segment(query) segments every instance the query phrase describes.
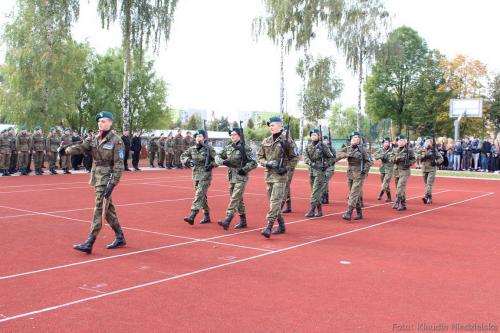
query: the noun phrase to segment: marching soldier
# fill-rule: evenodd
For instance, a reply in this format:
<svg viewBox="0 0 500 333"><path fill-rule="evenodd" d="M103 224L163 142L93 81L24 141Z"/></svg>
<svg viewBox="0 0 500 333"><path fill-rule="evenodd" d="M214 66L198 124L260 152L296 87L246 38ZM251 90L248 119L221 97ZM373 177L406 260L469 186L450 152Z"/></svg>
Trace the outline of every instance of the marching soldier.
<svg viewBox="0 0 500 333"><path fill-rule="evenodd" d="M372 163L369 153L366 150L363 144L361 136L359 132L356 131L351 134L350 141L350 145L342 149L337 155L337 161L342 159L347 158L348 162L348 167L347 174L349 194L348 199L348 208L346 212L343 216L343 219L350 221L352 217L353 210L356 209L357 216L353 219L358 220L362 219L362 205L361 198L364 181Z"/></svg>
<svg viewBox="0 0 500 333"><path fill-rule="evenodd" d="M382 184L381 187L381 191L377 199L380 200L383 198L384 192L387 197L386 202L390 202L392 201L390 189L390 181L392 177L394 166L392 162L389 159L393 152L393 149L391 144L391 140L389 137L385 137L383 142L383 146L378 149L375 155L375 160L381 160L381 163L379 169Z"/></svg>
<svg viewBox="0 0 500 333"><path fill-rule="evenodd" d="M182 134L182 132L180 128L177 129L177 134L174 138L174 162L175 168L179 168L182 169L183 167L181 162L180 159L181 154L183 153L185 149L184 144L184 140Z"/></svg>
<svg viewBox="0 0 500 333"><path fill-rule="evenodd" d="M13 174L17 172L17 168L18 158L16 143L16 130L14 127L10 127L8 131L9 131L9 135L11 146L11 155L9 171L10 174Z"/></svg>
<svg viewBox="0 0 500 333"><path fill-rule="evenodd" d="M45 143L45 139L43 136L42 131L40 126L35 126L34 133L32 137L32 141L31 146L33 151L33 155L35 167L35 175L43 175L43 170L42 170L45 152L46 148Z"/></svg>
<svg viewBox="0 0 500 333"><path fill-rule="evenodd" d="M142 149L141 134L139 130L135 130L134 133L132 140L131 146L131 150L133 153L132 160L132 164L134 168L134 171L142 171L139 167L139 163L141 150Z"/></svg>
<svg viewBox="0 0 500 333"><path fill-rule="evenodd" d="M31 150L31 138L27 131L26 126L24 125L20 127L20 131L16 138L16 145L17 155L18 160L17 163L18 169L22 175L28 175L28 168L29 154Z"/></svg>
<svg viewBox="0 0 500 333"><path fill-rule="evenodd" d="M285 193L285 199L284 203L283 203L285 207L283 208L282 213L291 213L292 211L291 196L291 184L293 177L295 169L298 163L298 158L297 160L291 161L290 164L287 174L287 179ZM287 130L287 126L284 126L284 129Z"/></svg>
<svg viewBox="0 0 500 333"><path fill-rule="evenodd" d="M148 141L148 146L147 146L149 162L151 168L155 168L154 163L155 158L158 151L158 141L154 134L151 134L150 138Z"/></svg>
<svg viewBox="0 0 500 333"><path fill-rule="evenodd" d="M333 157L331 150L327 146L323 144L319 128L315 128L310 131L311 143L308 144L304 152L304 161L309 167L309 180L311 191L310 210L306 213L305 217L319 217L323 216L321 204L321 200L326 182L325 172Z"/></svg>
<svg viewBox="0 0 500 333"><path fill-rule="evenodd" d="M437 166L443 164L443 157L437 149L432 137L426 137L423 149L420 152L420 156L422 172L424 182L425 186L425 194L422 199L425 204L432 204L432 189L436 174L437 170Z"/></svg>
<svg viewBox="0 0 500 333"><path fill-rule="evenodd" d="M411 173L411 166L416 162L416 158L413 150L409 147L407 138L403 135L400 135L397 142L398 146L393 152L390 158L390 162L394 163L395 178L397 190L397 196L393 208L398 210L403 211L407 209L406 202L405 187L406 188L407 181Z"/></svg>
<svg viewBox="0 0 500 333"><path fill-rule="evenodd" d="M246 213L243 197L245 188L248 181L248 173L257 167L257 163L252 155L252 151L250 147L242 143L241 136L243 128L233 128L229 133L232 143L226 146L216 157L216 161L218 165L225 165L228 169L229 192L231 197L226 213L226 216L224 220L217 223L227 230L236 212L239 212L240 220L234 229L247 228Z"/></svg>
<svg viewBox="0 0 500 333"><path fill-rule="evenodd" d="M325 174L325 185L321 201L322 204L328 204L329 202L329 182L333 176L335 170L336 156L336 151L332 144L331 144L330 140L328 136L324 136L323 139L323 144L327 146L330 150L333 156L330 160L330 162L326 169Z"/></svg>
<svg viewBox="0 0 500 333"><path fill-rule="evenodd" d="M169 132L169 133L165 142L165 143L166 165L167 169L172 169L174 166L174 141L172 132Z"/></svg>
<svg viewBox="0 0 500 333"><path fill-rule="evenodd" d="M204 212L204 217L200 222L200 224L211 223L210 210L208 205L207 194L212 178L212 169L216 167L215 160L216 153L212 146L210 146L206 140L206 133L204 129L199 129L196 133L195 137L196 145L189 148L182 153L180 162L181 162L193 167L192 172L192 176L195 188L195 196L191 208L191 215L183 219L192 226L194 224L194 220L199 211L203 208Z"/></svg>
<svg viewBox="0 0 500 333"><path fill-rule="evenodd" d="M61 143L61 139L60 138L57 134L57 132L55 128L51 128L50 133L47 137L45 147L46 145L46 154L48 159L49 165L49 170L51 174L58 174L55 170L56 166L58 153L58 149Z"/></svg>
<svg viewBox="0 0 500 333"><path fill-rule="evenodd" d="M0 171L2 174L2 176L10 176L9 170L10 166L11 150L11 144L8 129L4 129L1 131L0 140Z"/></svg>
<svg viewBox="0 0 500 333"><path fill-rule="evenodd" d="M267 226L263 229L261 233L264 237L269 238L275 221L277 220L279 225L277 229L271 234L280 234L285 233L285 221L281 214L281 208L285 197L285 193L287 178L287 174L291 164L298 162L297 152L295 144L288 135L283 135L283 120L279 117L271 117L268 122L272 135L264 140L261 145L257 154L258 163L265 168L265 180L267 187L267 192L270 203L270 208L267 214Z"/></svg>
<svg viewBox="0 0 500 333"><path fill-rule="evenodd" d="M69 127L64 130L64 134L61 138L61 142L60 144L61 146L59 150L60 152L62 151L73 144L72 136L71 136ZM64 174L72 174L69 170L71 166L71 160L70 156L64 154L60 156L60 163Z"/></svg>
<svg viewBox="0 0 500 333"><path fill-rule="evenodd" d="M158 141L159 152L158 155L158 167L161 168L165 168L165 153L166 155L165 148L165 144L166 138L162 132Z"/></svg>
<svg viewBox="0 0 500 333"><path fill-rule="evenodd" d="M99 129L99 133L96 138L87 137L83 143L78 143L67 148L62 152L63 156L81 154L86 151L92 153L94 161L91 173L90 184L95 187L96 204L90 233L87 240L83 243L74 245L74 249L80 251L90 254L94 243L102 227L102 219L104 215L108 223L115 233L115 240L107 246L108 250L125 246L126 242L111 197L113 190L119 182L124 166L123 162L124 156L124 145L120 137L115 134L110 130L113 123L113 115L109 112L100 112L96 117Z"/></svg>

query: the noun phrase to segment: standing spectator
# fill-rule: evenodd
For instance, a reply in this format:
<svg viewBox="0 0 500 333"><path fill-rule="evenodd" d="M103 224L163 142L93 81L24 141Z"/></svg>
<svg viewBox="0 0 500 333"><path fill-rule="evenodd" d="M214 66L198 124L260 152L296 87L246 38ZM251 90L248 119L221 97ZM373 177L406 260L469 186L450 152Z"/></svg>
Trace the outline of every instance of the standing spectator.
<svg viewBox="0 0 500 333"><path fill-rule="evenodd" d="M448 163L448 169L452 169L454 164L454 153L453 155L454 147L454 140L450 138L448 138L447 141L447 146L446 144Z"/></svg>
<svg viewBox="0 0 500 333"><path fill-rule="evenodd" d="M472 164L472 170L477 171L479 170L480 166L480 142L478 138L474 138L473 137L471 145L472 157L473 166Z"/></svg>
<svg viewBox="0 0 500 333"><path fill-rule="evenodd" d="M488 170L491 153L491 144L488 139L485 138L481 146L481 171L483 172L487 172Z"/></svg>
<svg viewBox="0 0 500 333"><path fill-rule="evenodd" d="M496 141L495 139L495 145L496 149L495 156L495 173L500 173L500 142L498 138Z"/></svg>
<svg viewBox="0 0 500 333"><path fill-rule="evenodd" d="M131 144L128 130L125 130L121 138L124 144L124 171L130 171L130 169L128 167L128 163L129 155L131 147Z"/></svg>
<svg viewBox="0 0 500 333"><path fill-rule="evenodd" d="M132 139L131 147L131 151L133 152L132 160L132 164L134 168L135 171L140 171L139 166L140 155L142 147L141 139L141 135L140 131L136 130Z"/></svg>
<svg viewBox="0 0 500 333"><path fill-rule="evenodd" d="M498 154L497 148L492 138L491 138L487 140L491 145L491 152L490 159L488 167L488 171L491 172L495 172L496 158L497 152Z"/></svg>
<svg viewBox="0 0 500 333"><path fill-rule="evenodd" d="M460 171L461 169L461 160L463 152L463 148L462 145L461 140L457 140L454 146L453 153L453 170L456 171Z"/></svg>
<svg viewBox="0 0 500 333"><path fill-rule="evenodd" d="M438 150L441 155L443 158L443 162L439 167L440 170L447 169L448 165L448 160L446 150L446 138L440 137L438 140Z"/></svg>
<svg viewBox="0 0 500 333"><path fill-rule="evenodd" d="M469 170L470 172L471 167L472 153L472 149L470 140L467 136L462 144L463 152L463 160L462 164L463 170Z"/></svg>

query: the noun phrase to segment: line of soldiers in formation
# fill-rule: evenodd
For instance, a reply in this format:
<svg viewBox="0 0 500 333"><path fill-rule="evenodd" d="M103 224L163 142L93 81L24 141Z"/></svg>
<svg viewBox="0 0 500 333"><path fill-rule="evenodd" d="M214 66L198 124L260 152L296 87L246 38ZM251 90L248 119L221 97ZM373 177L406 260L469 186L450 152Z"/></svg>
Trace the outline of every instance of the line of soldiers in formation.
<svg viewBox="0 0 500 333"><path fill-rule="evenodd" d="M186 132L186 136L184 138L182 135L181 129L177 129L177 133L175 136L171 131L166 136L162 132L159 137L152 134L148 139L147 147L149 166L155 169L155 159L157 162L157 166L160 168L174 169L178 168L181 169L185 167L180 159L182 153L187 149L195 145L195 141L190 131Z"/></svg>

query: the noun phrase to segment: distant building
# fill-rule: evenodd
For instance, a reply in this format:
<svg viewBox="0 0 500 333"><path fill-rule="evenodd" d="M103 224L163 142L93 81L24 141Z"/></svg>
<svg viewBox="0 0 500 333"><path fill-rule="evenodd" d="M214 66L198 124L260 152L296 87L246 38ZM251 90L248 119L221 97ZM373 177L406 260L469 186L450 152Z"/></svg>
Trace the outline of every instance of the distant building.
<svg viewBox="0 0 500 333"><path fill-rule="evenodd" d="M179 110L179 119L180 119L182 123L186 123L192 115L196 114L197 115L203 120L208 120L208 112L207 110L195 109L187 109L183 110Z"/></svg>

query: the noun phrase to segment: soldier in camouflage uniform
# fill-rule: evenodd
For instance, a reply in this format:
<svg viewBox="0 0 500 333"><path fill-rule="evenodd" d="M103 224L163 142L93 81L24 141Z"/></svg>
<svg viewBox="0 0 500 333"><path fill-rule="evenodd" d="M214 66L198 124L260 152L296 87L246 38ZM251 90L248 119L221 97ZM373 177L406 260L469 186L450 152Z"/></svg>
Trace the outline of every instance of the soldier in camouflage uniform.
<svg viewBox="0 0 500 333"><path fill-rule="evenodd" d="M321 201L322 204L328 204L329 202L329 182L333 176L334 175L336 159L336 151L332 144L330 142L329 137L325 136L323 138L323 144L327 146L330 150L332 154L333 158L330 159L330 162L325 171L325 185Z"/></svg>
<svg viewBox="0 0 500 333"><path fill-rule="evenodd" d="M163 133L162 132L158 141L158 167L161 168L165 168L165 144L166 138Z"/></svg>
<svg viewBox="0 0 500 333"><path fill-rule="evenodd" d="M411 166L416 162L416 158L413 150L409 147L407 139L404 135L400 135L398 139L398 147L394 149L392 154L389 160L394 164L395 178L397 186L397 196L393 208L402 211L407 209L406 203L406 199L405 190L408 178L411 174Z"/></svg>
<svg viewBox="0 0 500 333"><path fill-rule="evenodd" d="M174 164L175 168L179 168L182 169L183 167L181 162L180 159L181 154L185 151L184 140L181 129L177 129L177 134L174 138Z"/></svg>
<svg viewBox="0 0 500 333"><path fill-rule="evenodd" d="M348 201L348 208L346 212L343 216L343 219L350 221L352 217L353 210L356 209L357 216L353 219L358 220L362 219L362 207L361 198L364 181L372 163L371 157L363 145L362 138L359 132L356 131L351 134L350 145L342 149L337 155L337 161L346 158L348 159L348 167L347 174L349 194Z"/></svg>
<svg viewBox="0 0 500 333"><path fill-rule="evenodd" d="M152 133L148 141L147 147L149 162L151 168L155 168L154 163L154 161L158 152L158 138L155 137Z"/></svg>
<svg viewBox="0 0 500 333"><path fill-rule="evenodd" d="M68 128L64 130L64 134L61 138L61 141L59 150L60 152L65 150L65 149L73 144L72 136L69 128ZM71 168L71 157L65 154L60 155L60 161L62 169L64 174L70 174L72 173L68 170Z"/></svg>
<svg viewBox="0 0 500 333"><path fill-rule="evenodd" d="M321 204L321 198L323 194L326 181L325 173L327 168L331 163L333 156L331 151L327 146L323 144L320 134L320 129L315 128L310 131L311 142L306 147L304 151L304 161L309 167L309 180L311 191L310 210L306 213L305 217L319 217L323 216Z"/></svg>
<svg viewBox="0 0 500 333"><path fill-rule="evenodd" d="M5 129L1 131L0 138L0 172L1 172L3 176L10 176L9 170L10 166L11 146L8 129Z"/></svg>
<svg viewBox="0 0 500 333"><path fill-rule="evenodd" d="M11 150L11 155L9 171L10 174L14 174L17 170L18 157L17 153L16 142L16 129L10 126L9 131L9 137L11 145L10 144Z"/></svg>
<svg viewBox="0 0 500 333"><path fill-rule="evenodd" d="M191 215L183 219L192 226L194 224L194 220L199 211L203 208L204 212L204 217L200 222L200 224L211 223L210 210L208 205L207 194L212 178L212 169L217 166L215 162L216 153L212 146L210 146L206 140L206 134L203 129L199 129L196 133L195 142L196 140L196 145L189 148L182 153L180 161L190 167L193 167L192 172L195 188L195 197L191 207ZM207 149L209 155L207 157Z"/></svg>
<svg viewBox="0 0 500 333"><path fill-rule="evenodd" d="M93 164L91 172L90 183L95 189L95 205L93 220L89 237L84 243L74 245L74 249L80 251L90 254L94 243L102 227L102 216L104 211L106 220L115 233L115 240L106 247L109 249L123 247L126 243L111 197L113 190L119 182L121 176L124 169L124 144L120 137L112 132L111 128L113 121L113 115L109 112L101 112L95 117L98 124L99 132L97 136L93 138L89 136L81 143L74 144L63 151L63 155L75 155L87 152L93 154Z"/></svg>
<svg viewBox="0 0 500 333"><path fill-rule="evenodd" d="M40 125L34 128L35 132L32 137L32 141L31 145L33 153L33 157L35 166L35 175L43 175L43 170L42 170L44 158L44 154L46 149L45 144L45 140Z"/></svg>
<svg viewBox="0 0 500 333"><path fill-rule="evenodd" d="M229 192L231 197L226 213L226 216L224 220L217 223L227 230L236 212L239 212L240 220L234 229L247 228L246 213L243 197L245 188L248 181L248 176L249 172L258 166L253 155L250 147L242 144L240 140L243 129L239 128L233 128L229 133L232 143L226 146L216 157L216 161L218 165L225 165L228 169Z"/></svg>
<svg viewBox="0 0 500 333"><path fill-rule="evenodd" d="M58 174L55 170L56 166L58 153L58 149L61 143L61 139L60 138L57 134L57 132L55 128L51 128L50 133L47 137L45 147L46 145L46 155L48 159L49 165L49 170L51 174Z"/></svg>
<svg viewBox="0 0 500 333"><path fill-rule="evenodd" d="M287 179L285 193L285 198L286 198L283 204L285 206L282 211L282 213L291 213L292 211L291 196L291 184L293 177L295 169L298 163L298 158L297 160L291 161L288 170L287 175ZM287 126L284 126L285 131L287 130Z"/></svg>
<svg viewBox="0 0 500 333"><path fill-rule="evenodd" d="M31 138L27 131L26 126L21 126L20 129L21 130L18 134L16 138L16 148L18 156L17 155L18 160L17 163L18 169L22 175L28 175L28 166L29 154L31 150Z"/></svg>
<svg viewBox="0 0 500 333"><path fill-rule="evenodd" d="M422 199L425 204L432 204L432 189L434 182L438 166L442 164L444 160L433 141L433 137L426 137L423 149L420 152L420 156L422 173L425 186L425 194Z"/></svg>
<svg viewBox="0 0 500 333"><path fill-rule="evenodd" d="M270 203L270 209L266 216L268 224L261 232L264 237L269 238L273 234L278 234L285 233L285 221L281 214L281 208L284 200L286 200L285 193L287 178L287 174L292 164L298 162L298 156L295 144L290 136L286 142L286 136L283 130L283 120L279 117L271 117L267 124L270 126L272 135L264 140L261 145L257 154L257 160L259 164L265 168L265 180L267 187L267 192ZM278 220L279 225L277 230L271 233L275 220Z"/></svg>
<svg viewBox="0 0 500 333"><path fill-rule="evenodd" d="M167 169L172 169L174 166L174 141L172 132L169 132L169 133L166 140L165 139L165 144L166 164Z"/></svg>
<svg viewBox="0 0 500 333"><path fill-rule="evenodd" d="M390 202L392 201L390 189L390 180L391 180L394 167L392 162L389 161L389 157L392 155L393 149L391 143L391 139L385 136L382 147L379 148L375 154L375 160L382 160L378 171L380 172L382 185L381 186L381 191L377 199L380 200L383 198L383 194L386 193L387 197L386 202Z"/></svg>

